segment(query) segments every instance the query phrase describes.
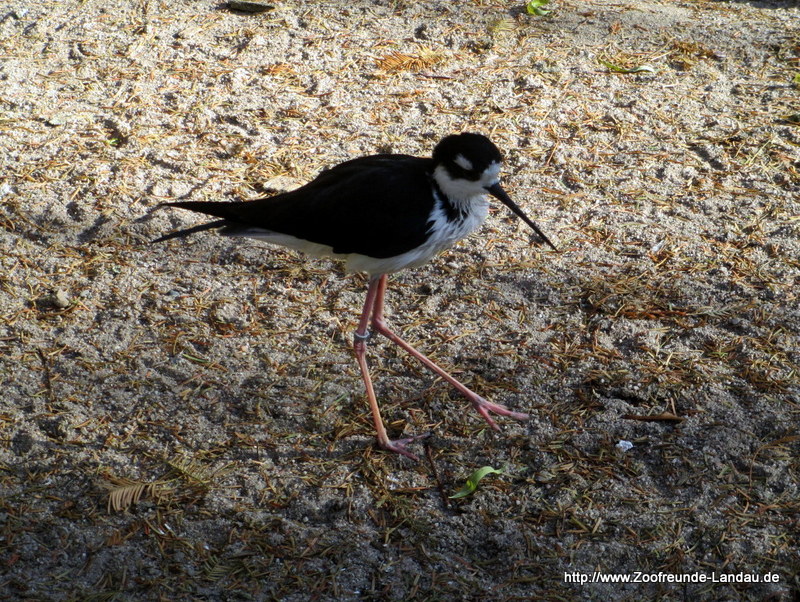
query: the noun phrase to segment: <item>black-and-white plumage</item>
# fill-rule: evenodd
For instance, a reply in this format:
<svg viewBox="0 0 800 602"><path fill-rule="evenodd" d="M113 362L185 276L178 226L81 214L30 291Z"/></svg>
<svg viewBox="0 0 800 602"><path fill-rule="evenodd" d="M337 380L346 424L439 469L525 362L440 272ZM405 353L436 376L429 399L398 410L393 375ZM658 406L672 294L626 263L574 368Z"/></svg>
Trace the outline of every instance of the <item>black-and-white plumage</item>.
<svg viewBox="0 0 800 602"><path fill-rule="evenodd" d="M355 347L382 447L415 458L404 446L409 440L391 441L385 433L364 358L369 325L411 353L461 391L493 427L497 428L488 411L524 420L526 416L487 401L468 389L388 329L383 321L383 298L387 274L409 267L422 265L478 228L488 215L487 193L497 198L525 221L550 247L555 246L508 196L499 184L501 153L489 139L480 134L465 133L446 137L436 146L431 159L398 154L383 154L353 159L324 171L309 183L293 191L247 202L229 203L186 201L165 204L217 217L216 221L166 235L153 242L158 242L209 229L218 229L222 235L251 237L316 255L344 258L347 271L368 273L371 277L367 299L356 336Z"/></svg>

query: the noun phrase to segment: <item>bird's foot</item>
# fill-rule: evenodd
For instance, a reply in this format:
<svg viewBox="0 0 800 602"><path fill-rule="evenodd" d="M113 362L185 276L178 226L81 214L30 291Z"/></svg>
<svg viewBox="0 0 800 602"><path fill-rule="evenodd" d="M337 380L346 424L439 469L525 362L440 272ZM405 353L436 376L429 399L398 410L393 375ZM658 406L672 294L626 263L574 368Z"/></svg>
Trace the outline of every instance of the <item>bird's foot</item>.
<svg viewBox="0 0 800 602"><path fill-rule="evenodd" d="M388 451L400 454L407 457L416 462L418 462L419 458L408 450L406 446L410 443L430 436L430 432L424 434L414 436L393 441L387 438L384 442L379 438L378 443L381 448Z"/></svg>
<svg viewBox="0 0 800 602"><path fill-rule="evenodd" d="M524 413L512 411L502 405L491 402L475 394L474 397L470 397L474 407L481 415L488 424L495 430L500 430L496 423L490 415L490 412L522 421L529 419L529 415Z"/></svg>

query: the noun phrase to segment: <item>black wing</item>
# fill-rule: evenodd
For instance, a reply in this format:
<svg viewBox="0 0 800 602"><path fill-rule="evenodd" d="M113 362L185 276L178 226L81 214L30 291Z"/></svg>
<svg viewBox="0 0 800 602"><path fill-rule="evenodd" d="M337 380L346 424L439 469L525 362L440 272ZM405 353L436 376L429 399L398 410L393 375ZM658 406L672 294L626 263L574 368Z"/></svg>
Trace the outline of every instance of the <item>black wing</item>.
<svg viewBox="0 0 800 602"><path fill-rule="evenodd" d="M293 191L252 201L228 203L193 201L169 203L165 204L223 218L217 221L162 237L158 241L206 229L225 227L226 233L246 235L248 230L259 229L290 235L308 241L332 247L335 253L357 253L378 258L390 257L404 253L424 243L429 235L428 219L434 203L431 178L432 160L404 155L374 155L345 162L323 172L312 181Z"/></svg>

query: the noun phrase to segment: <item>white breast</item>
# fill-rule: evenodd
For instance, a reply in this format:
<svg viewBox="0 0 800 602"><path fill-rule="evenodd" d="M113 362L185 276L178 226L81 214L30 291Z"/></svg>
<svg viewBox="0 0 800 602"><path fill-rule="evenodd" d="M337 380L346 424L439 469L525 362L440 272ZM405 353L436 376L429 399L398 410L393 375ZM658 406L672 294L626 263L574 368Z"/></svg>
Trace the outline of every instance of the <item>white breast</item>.
<svg viewBox="0 0 800 602"><path fill-rule="evenodd" d="M405 268L416 267L425 264L442 251L447 249L476 230L487 217L489 204L485 195L478 195L465 199L453 201L460 213L459 217L452 221L448 219L442 200L434 188L435 205L430 217L429 238L424 244L417 248L397 256L379 259L357 254L346 255L347 261L346 268L349 273L363 271L372 275L395 272Z"/></svg>

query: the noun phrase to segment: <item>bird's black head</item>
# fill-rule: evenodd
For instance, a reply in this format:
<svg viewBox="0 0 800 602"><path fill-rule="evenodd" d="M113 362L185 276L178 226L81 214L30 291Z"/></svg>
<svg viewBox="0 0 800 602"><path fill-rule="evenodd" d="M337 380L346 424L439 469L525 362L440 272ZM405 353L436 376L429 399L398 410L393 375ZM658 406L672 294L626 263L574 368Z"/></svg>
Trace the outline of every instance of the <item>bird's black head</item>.
<svg viewBox="0 0 800 602"><path fill-rule="evenodd" d="M502 158L500 151L488 138L480 134L469 133L446 136L438 143L433 152L434 169L433 177L442 192L454 201L467 202L478 197L483 198L487 192L502 202L529 225L548 245L555 249L554 245L512 200L499 184L499 175Z"/></svg>
<svg viewBox="0 0 800 602"><path fill-rule="evenodd" d="M484 178L490 185L498 180L500 165L503 159L499 150L486 136L469 132L445 137L438 143L433 152L434 164L443 166L451 178L455 180L465 180L476 182Z"/></svg>

